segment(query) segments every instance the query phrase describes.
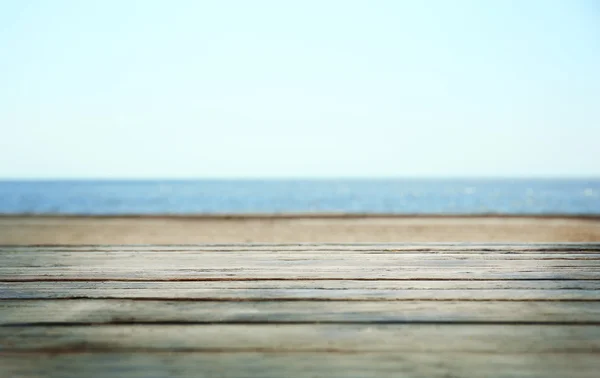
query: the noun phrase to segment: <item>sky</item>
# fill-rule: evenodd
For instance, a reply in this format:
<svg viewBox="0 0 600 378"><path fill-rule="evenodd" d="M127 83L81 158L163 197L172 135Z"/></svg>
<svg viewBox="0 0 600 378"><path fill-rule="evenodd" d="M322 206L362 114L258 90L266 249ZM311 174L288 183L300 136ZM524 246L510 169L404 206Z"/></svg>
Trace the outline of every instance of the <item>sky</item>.
<svg viewBox="0 0 600 378"><path fill-rule="evenodd" d="M211 178L312 177L600 177L600 3L594 0L534 1L401 1L397 0L205 1L104 0L100 1L22 0L0 2L0 178Z"/></svg>

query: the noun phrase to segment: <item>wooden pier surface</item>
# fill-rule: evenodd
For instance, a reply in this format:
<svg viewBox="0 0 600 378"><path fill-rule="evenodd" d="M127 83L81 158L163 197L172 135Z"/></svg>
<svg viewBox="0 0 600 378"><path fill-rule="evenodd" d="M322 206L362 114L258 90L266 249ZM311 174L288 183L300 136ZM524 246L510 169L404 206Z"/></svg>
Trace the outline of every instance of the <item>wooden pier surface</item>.
<svg viewBox="0 0 600 378"><path fill-rule="evenodd" d="M0 246L0 377L469 377L598 377L600 366L600 243L550 244L277 244L105 246Z"/></svg>

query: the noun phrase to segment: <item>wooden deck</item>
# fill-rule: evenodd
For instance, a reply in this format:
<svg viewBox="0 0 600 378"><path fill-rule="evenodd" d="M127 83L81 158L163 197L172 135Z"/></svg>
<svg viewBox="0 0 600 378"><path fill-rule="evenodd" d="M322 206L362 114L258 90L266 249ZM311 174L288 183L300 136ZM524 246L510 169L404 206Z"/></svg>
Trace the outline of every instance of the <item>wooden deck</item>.
<svg viewBox="0 0 600 378"><path fill-rule="evenodd" d="M384 244L366 245L303 244L297 245L101 246L0 246L0 377L305 377L600 377L600 244L547 244L505 245L445 244Z"/></svg>

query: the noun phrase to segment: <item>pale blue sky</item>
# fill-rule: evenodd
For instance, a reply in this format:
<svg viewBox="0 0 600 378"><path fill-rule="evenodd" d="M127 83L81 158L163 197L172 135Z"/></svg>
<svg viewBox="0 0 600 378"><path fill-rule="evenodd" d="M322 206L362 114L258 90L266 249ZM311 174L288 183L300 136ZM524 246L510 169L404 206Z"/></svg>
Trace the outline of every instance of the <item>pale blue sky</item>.
<svg viewBox="0 0 600 378"><path fill-rule="evenodd" d="M308 1L166 1L56 1L0 0L0 178L272 177L455 176L600 176L600 1L376 1Z"/></svg>

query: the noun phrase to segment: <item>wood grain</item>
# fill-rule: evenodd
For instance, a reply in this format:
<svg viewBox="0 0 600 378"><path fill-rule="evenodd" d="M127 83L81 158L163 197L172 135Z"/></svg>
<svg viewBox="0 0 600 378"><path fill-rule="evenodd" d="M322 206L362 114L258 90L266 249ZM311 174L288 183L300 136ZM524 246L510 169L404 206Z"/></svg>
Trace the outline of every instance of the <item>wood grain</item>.
<svg viewBox="0 0 600 378"><path fill-rule="evenodd" d="M119 293L128 293L134 295L147 296L151 293L160 293L184 296L191 295L198 291L213 290L219 290L226 292L232 290L245 290L249 292L256 290L336 290L341 292L356 290L508 290L600 290L600 280L454 280L450 282L446 280L349 280L222 280L193 282L187 281L176 281L170 282L156 281L132 282L110 281L96 282L80 281L0 282L0 299L14 299L37 293L51 298L76 293L94 298L115 295Z"/></svg>
<svg viewBox="0 0 600 378"><path fill-rule="evenodd" d="M97 353L81 352L58 354L46 354L0 353L0 375L6 377L79 378L83 377L104 378L108 376L140 378L247 377L279 378L284 377L324 377L341 378L408 377L439 378L462 377L544 377L597 378L600 361L597 353L546 353L542 354L522 353L424 353L406 352L372 353L336 353L330 351L326 353L265 353L261 352L219 353L184 353L162 352Z"/></svg>
<svg viewBox="0 0 600 378"><path fill-rule="evenodd" d="M0 253L12 251L28 252L51 251L57 252L62 251L84 252L95 251L137 251L141 252L162 251L182 252L195 251L247 251L252 252L261 251L272 252L293 251L306 252L325 251L330 252L359 251L368 253L416 251L438 253L458 251L462 253L496 251L501 253L524 252L533 252L544 253L553 251L570 252L600 251L600 243L449 243L354 243L350 244L342 243L290 243L284 244L234 243L232 244L208 244L130 245L31 245L27 246L19 245L0 245Z"/></svg>
<svg viewBox="0 0 600 378"><path fill-rule="evenodd" d="M280 377L321 376L510 377L596 377L600 367L600 244L429 244L251 244L139 246L0 246L0 377L80 377L111 376L134 377L243 376Z"/></svg>
<svg viewBox="0 0 600 378"><path fill-rule="evenodd" d="M517 267L502 263L492 267L482 267L467 265L460 267L362 267L357 262L358 266L322 266L303 267L290 265L285 267L211 267L194 268L190 267L174 269L140 265L133 267L66 267L14 268L0 267L0 282L53 281L195 281L218 280L362 280L557 280L600 280L600 267L583 265L579 266L546 266L533 264L526 267Z"/></svg>
<svg viewBox="0 0 600 378"><path fill-rule="evenodd" d="M299 279L303 280L328 279L451 279L458 280L485 279L587 279L600 280L600 253L591 247L577 246L577 250L565 245L562 249L572 248L570 252L559 252L548 246L521 252L510 251L498 252L492 248L486 252L479 251L463 254L453 250L442 253L405 251L401 253L383 250L378 252L353 250L348 245L338 252L312 251L239 251L189 250L181 251L145 250L91 250L83 252L47 248L23 253L19 248L3 250L0 254L0 281L76 280L83 281L95 280L156 281L234 279ZM542 248L549 251L545 253L529 253L533 251L540 252ZM514 246L525 251L524 246Z"/></svg>
<svg viewBox="0 0 600 378"><path fill-rule="evenodd" d="M0 300L0 326L27 324L33 325L54 324L80 325L91 324L148 324L152 323L189 324L268 323L272 324L299 323L430 323L434 324L469 323L502 324L506 323L533 324L598 324L600 320L600 302L520 301L507 302L491 301L474 302L458 301L412 301L404 302L382 301L342 301L338 302L318 301L255 301L251 302L229 301L111 300L95 300L80 299L76 300Z"/></svg>
<svg viewBox="0 0 600 378"><path fill-rule="evenodd" d="M132 325L69 326L65 327L45 326L0 327L0 348L3 352L20 351L31 351L59 353L77 351L95 351L99 352L116 351L131 352L135 351L212 352L325 352L329 351L346 352L449 352L482 353L502 352L511 353L555 353L600 352L600 327L584 325L485 325L367 324L266 324L212 324L204 325Z"/></svg>
<svg viewBox="0 0 600 378"><path fill-rule="evenodd" d="M367 289L335 290L323 289L319 290L309 289L257 289L253 290L243 289L231 289L227 290L217 289L197 289L184 291L162 290L118 290L101 293L95 293L84 290L74 290L64 293L35 291L23 291L3 293L2 296L18 297L25 299L44 299L57 298L70 299L91 298L108 299L106 298L121 299L128 298L150 300L154 299L207 300L215 301L220 300L239 301L262 300L278 300L353 301L438 301L442 300L447 301L488 301L492 300L503 301L596 301L600 300L600 290L565 290L561 289L551 290L511 289L498 290L478 289L447 289Z"/></svg>

